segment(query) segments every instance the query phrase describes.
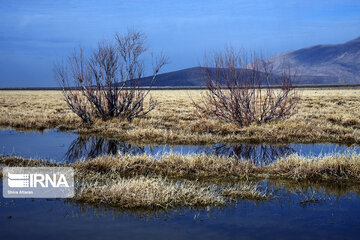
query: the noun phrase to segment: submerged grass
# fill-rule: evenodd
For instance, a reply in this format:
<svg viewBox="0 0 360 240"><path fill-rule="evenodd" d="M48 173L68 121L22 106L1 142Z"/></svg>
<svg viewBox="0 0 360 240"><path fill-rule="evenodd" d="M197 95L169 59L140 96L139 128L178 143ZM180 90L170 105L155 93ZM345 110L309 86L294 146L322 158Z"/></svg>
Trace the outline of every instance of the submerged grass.
<svg viewBox="0 0 360 240"><path fill-rule="evenodd" d="M41 129L59 127L63 129L79 129L80 133L107 136L121 140L146 143L198 144L202 143L231 142L240 142L257 143L266 142L279 143L300 142L304 143L323 142L352 143L360 143L360 89L335 89L331 90L307 89L303 91L302 99L298 106L297 113L288 119L259 125L254 124L248 127L240 128L235 125L214 120L196 118L192 104L192 100L197 101L201 98L202 90L157 90L152 92L153 98L157 100L159 104L155 110L145 117L136 119L130 123L117 119L106 121L98 121L90 128L81 127L81 120L69 110L60 91L0 91L0 126L7 127L34 129Z"/></svg>
<svg viewBox="0 0 360 240"><path fill-rule="evenodd" d="M270 187L269 191L272 191L273 188L287 190L285 191L293 194L298 193L305 194L309 192L324 192L325 195L341 196L346 195L352 193L356 193L360 196L360 185L357 183L345 181L339 181L335 182L331 181L316 181L318 182L310 181L300 181L285 179L270 179L268 182Z"/></svg>

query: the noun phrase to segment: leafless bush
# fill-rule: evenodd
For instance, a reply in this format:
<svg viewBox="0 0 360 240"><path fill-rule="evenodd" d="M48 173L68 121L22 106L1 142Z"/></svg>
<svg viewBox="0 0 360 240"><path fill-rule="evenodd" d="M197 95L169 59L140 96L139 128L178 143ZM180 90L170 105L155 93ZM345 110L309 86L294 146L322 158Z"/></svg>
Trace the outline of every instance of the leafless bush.
<svg viewBox="0 0 360 240"><path fill-rule="evenodd" d="M233 122L242 127L255 123L259 124L271 121L271 120L284 118L292 115L297 104L300 99L300 95L296 89L292 86L292 82L295 77L291 72L289 68L285 68L281 74L275 74L272 72L273 66L254 53L249 55L236 51L231 47L222 52L216 53L210 57L205 57L205 62L203 68L207 91L203 96L201 102L192 102L199 117L214 118L228 122ZM271 87L272 83L282 85L278 89Z"/></svg>
<svg viewBox="0 0 360 240"><path fill-rule="evenodd" d="M73 54L69 56L66 62L55 65L55 77L62 89L66 101L70 108L87 124L92 124L95 118L99 118L106 120L113 118L122 118L132 122L133 118L143 116L155 108L156 102L150 98L148 106L145 108L144 101L155 81L158 72L166 63L166 58L162 55L153 62L153 72L151 84L147 90L140 88L140 81L144 74L144 65L140 58L146 50L145 43L145 37L142 32L130 31L124 35L116 34L113 42L107 41L100 42L95 50L86 59L82 48L75 50Z"/></svg>

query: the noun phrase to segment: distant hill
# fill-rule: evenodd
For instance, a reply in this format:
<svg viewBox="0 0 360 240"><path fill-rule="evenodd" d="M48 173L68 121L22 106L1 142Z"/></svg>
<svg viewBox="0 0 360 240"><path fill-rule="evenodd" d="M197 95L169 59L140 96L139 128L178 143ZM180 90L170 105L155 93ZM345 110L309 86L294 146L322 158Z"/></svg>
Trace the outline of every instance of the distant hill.
<svg viewBox="0 0 360 240"><path fill-rule="evenodd" d="M279 74L284 62L289 63L292 69L296 69L299 76L292 84L341 84L360 83L360 38L358 38L343 44L323 45L318 45L297 50L283 53L273 56L267 60L274 65L274 74ZM154 86L165 87L180 87L203 86L205 85L203 74L205 69L201 67L194 67L176 71L159 74ZM149 86L152 79L151 77L144 77L141 81L141 86ZM279 84L281 83L273 81L271 84Z"/></svg>
<svg viewBox="0 0 360 240"><path fill-rule="evenodd" d="M204 69L200 67L192 67L194 68L189 68L177 71L176 71L160 74L156 77L156 81L154 85L154 86L165 87L191 86L205 86L203 74ZM149 86L151 83L152 77L144 77L141 81L141 86Z"/></svg>
<svg viewBox="0 0 360 240"><path fill-rule="evenodd" d="M198 87L205 86L205 80L203 74L205 69L201 67L192 67L194 68L189 68L177 71L160 74L157 77L154 86L159 87ZM335 84L340 83L336 77L320 76L301 76L296 79L292 84ZM151 83L152 77L148 76L150 77L145 77L140 80L140 86L149 86ZM281 84L280 82L272 81L271 82L272 85L277 85Z"/></svg>
<svg viewBox="0 0 360 240"><path fill-rule="evenodd" d="M160 87L200 87L205 86L205 82L204 75L205 69L201 67L192 67L194 68L189 68L177 71L160 74L157 75L155 83L153 86ZM301 76L296 79L292 84L335 84L340 83L336 77L322 76ZM150 86L152 78L151 76L141 78L140 82L140 86ZM272 85L277 85L281 84L280 82L272 81L271 82Z"/></svg>
<svg viewBox="0 0 360 240"><path fill-rule="evenodd" d="M162 87L192 87L205 86L206 80L204 74L209 72L213 77L211 78L215 79L215 68L207 68L211 71L206 71L205 67L192 67L194 68L189 68L177 71L170 72L156 75L156 81L153 86ZM152 78L150 75L149 77L145 77L140 80L140 86L148 86L151 84ZM238 69L238 71L251 71L246 69ZM279 82L271 82L271 84L279 84Z"/></svg>
<svg viewBox="0 0 360 240"><path fill-rule="evenodd" d="M360 83L360 37L351 41L341 44L316 45L298 50L282 53L269 58L269 62L273 63L275 72L279 72L280 69L284 62L289 63L292 68L297 70L297 71L302 77L301 83L334 83L338 84L347 83Z"/></svg>

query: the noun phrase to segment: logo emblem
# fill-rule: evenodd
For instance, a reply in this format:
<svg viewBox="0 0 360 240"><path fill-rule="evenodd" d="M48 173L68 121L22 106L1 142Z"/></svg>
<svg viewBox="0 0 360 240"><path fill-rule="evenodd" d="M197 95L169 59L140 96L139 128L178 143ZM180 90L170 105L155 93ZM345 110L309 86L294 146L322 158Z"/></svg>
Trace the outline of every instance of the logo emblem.
<svg viewBox="0 0 360 240"><path fill-rule="evenodd" d="M5 167L3 170L3 196L6 198L70 198L74 196L74 173L73 168L69 167Z"/></svg>
<svg viewBox="0 0 360 240"><path fill-rule="evenodd" d="M8 173L8 183L9 187L14 188L25 188L29 187L29 174L14 174Z"/></svg>

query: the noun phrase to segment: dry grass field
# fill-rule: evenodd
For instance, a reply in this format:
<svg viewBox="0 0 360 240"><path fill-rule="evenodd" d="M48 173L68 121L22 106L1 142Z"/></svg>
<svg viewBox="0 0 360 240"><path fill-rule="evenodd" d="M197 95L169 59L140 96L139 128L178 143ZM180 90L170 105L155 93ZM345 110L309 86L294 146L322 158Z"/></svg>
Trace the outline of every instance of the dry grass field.
<svg viewBox="0 0 360 240"><path fill-rule="evenodd" d="M295 114L288 119L261 125L256 125L240 128L232 124L210 119L200 119L195 116L192 100L197 101L201 96L203 90L152 90L152 97L158 101L158 107L145 117L137 119L130 123L119 119L115 119L104 122L99 120L90 128L82 127L80 119L69 110L60 91L0 91L0 126L24 129L44 129L58 127L65 129L78 129L80 133L106 136L119 139L141 143L199 144L222 142L239 142L258 143L262 142L275 143L296 142L300 143L329 142L349 144L360 143L360 89L307 89L302 91L302 99Z"/></svg>

